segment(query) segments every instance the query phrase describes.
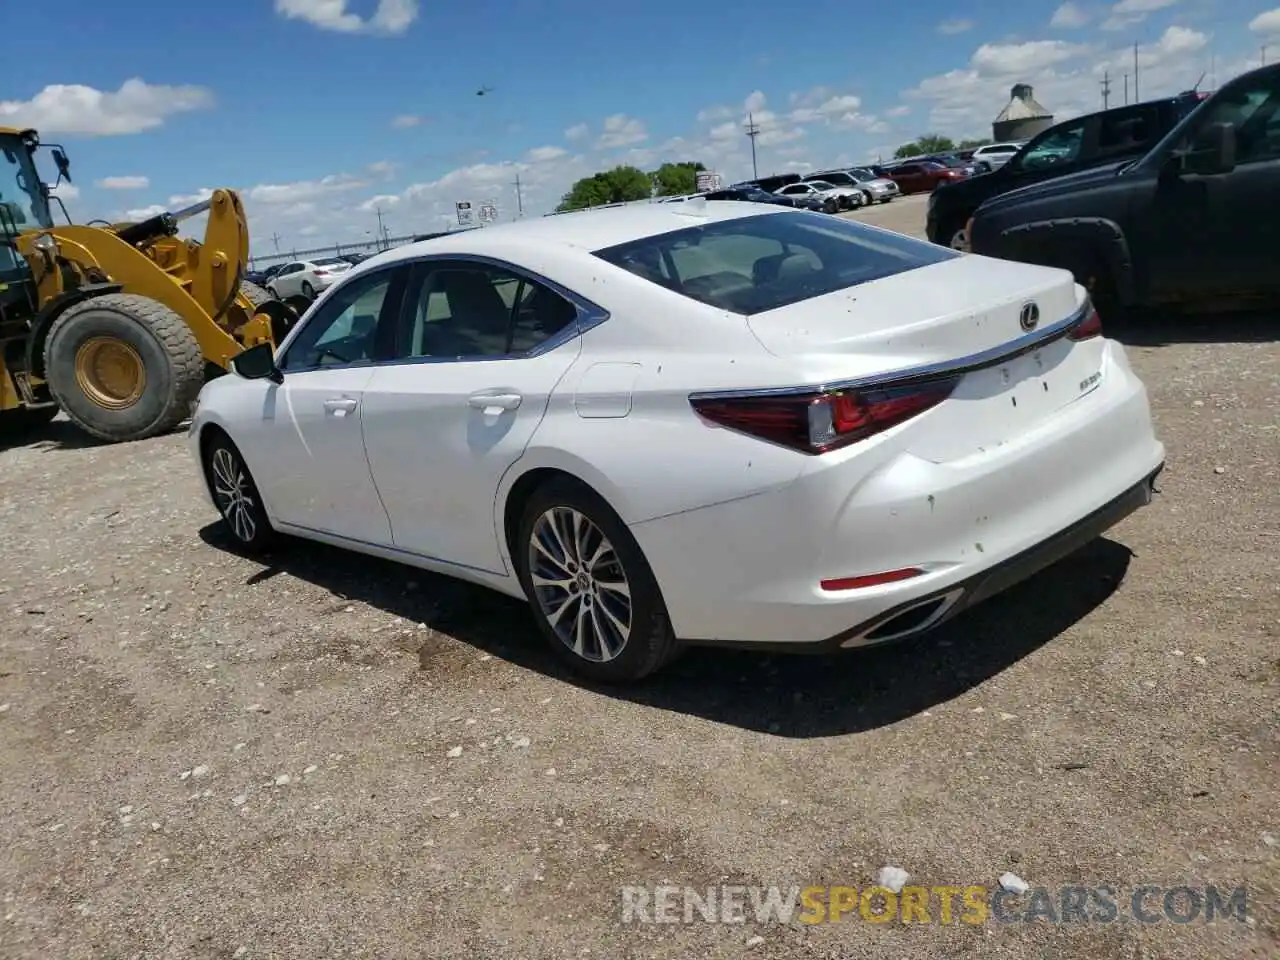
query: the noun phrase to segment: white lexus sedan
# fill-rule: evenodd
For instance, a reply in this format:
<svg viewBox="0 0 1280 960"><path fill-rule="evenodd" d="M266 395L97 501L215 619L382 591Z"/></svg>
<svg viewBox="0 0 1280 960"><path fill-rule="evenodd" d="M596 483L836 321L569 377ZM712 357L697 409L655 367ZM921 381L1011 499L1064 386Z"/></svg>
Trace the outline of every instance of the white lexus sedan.
<svg viewBox="0 0 1280 960"><path fill-rule="evenodd" d="M1148 502L1166 453L1153 433L1146 390L1069 272L969 255L860 223L782 207L701 199L565 214L445 236L387 251L350 270L311 307L275 353L266 345L246 350L201 395L189 434L207 489L231 536L247 550L263 550L278 533L320 541L463 578L527 600L551 647L581 674L603 681L636 681L663 665L680 643L750 644L775 650L855 648L918 634L1052 563Z"/></svg>

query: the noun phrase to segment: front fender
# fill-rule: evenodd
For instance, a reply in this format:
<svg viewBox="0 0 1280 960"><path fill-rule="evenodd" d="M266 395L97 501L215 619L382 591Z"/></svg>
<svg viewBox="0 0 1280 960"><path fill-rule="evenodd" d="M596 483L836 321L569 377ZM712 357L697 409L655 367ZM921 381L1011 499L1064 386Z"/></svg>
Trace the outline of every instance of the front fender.
<svg viewBox="0 0 1280 960"><path fill-rule="evenodd" d="M1074 217L1041 220L1018 224L1000 231L996 257L1071 270L1078 282L1089 288L1091 280L1099 280L1099 270L1104 272L1120 302L1126 304L1136 302L1137 295L1134 265L1127 239L1122 228L1114 220L1098 217Z"/></svg>
<svg viewBox="0 0 1280 960"><path fill-rule="evenodd" d="M35 377L44 379L44 349L49 330L59 315L71 306L97 296L121 292L124 284L108 282L86 284L67 291L54 297L44 305L34 319L26 350L26 369Z"/></svg>

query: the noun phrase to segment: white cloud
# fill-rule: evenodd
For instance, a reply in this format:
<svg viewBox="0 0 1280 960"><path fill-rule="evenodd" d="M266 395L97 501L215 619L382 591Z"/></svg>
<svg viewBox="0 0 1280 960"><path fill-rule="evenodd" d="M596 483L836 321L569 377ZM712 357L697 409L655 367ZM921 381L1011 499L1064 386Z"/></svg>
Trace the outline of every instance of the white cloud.
<svg viewBox="0 0 1280 960"><path fill-rule="evenodd" d="M1113 104L1119 77L1132 70L1133 50L1129 45L1113 48L1090 44L1071 44L1060 41L1034 40L1023 43L987 43L976 49L967 66L926 78L903 95L907 100L927 104L928 112L916 134L932 129L952 137L991 136L991 122L1007 102L1013 83L1024 82L1033 85L1035 98L1059 120L1102 108L1099 82L1108 70L1112 81ZM1211 62L1206 50L1210 36L1184 26L1170 26L1154 44L1139 46L1139 62L1142 98L1175 93L1188 88ZM1219 76L1231 76L1228 59L1220 55L1217 62Z"/></svg>
<svg viewBox="0 0 1280 960"><path fill-rule="evenodd" d="M145 176L116 176L114 177L106 177L96 181L94 185L102 189L115 190L127 190L144 189L150 186L150 179Z"/></svg>
<svg viewBox="0 0 1280 960"><path fill-rule="evenodd" d="M898 105L885 111L885 115L892 118L898 118L906 116L911 113L911 108L906 105Z"/></svg>
<svg viewBox="0 0 1280 960"><path fill-rule="evenodd" d="M172 115L212 107L214 99L210 90L197 86L149 85L139 77L125 81L116 92L105 92L89 86L57 84L46 86L29 101L0 101L0 122L7 126L34 127L44 135L66 134L90 137L135 134L159 127Z"/></svg>
<svg viewBox="0 0 1280 960"><path fill-rule="evenodd" d="M154 204L144 207L125 210L119 220L126 221L136 222L148 219L168 211L168 207L161 204Z"/></svg>
<svg viewBox="0 0 1280 960"><path fill-rule="evenodd" d="M757 113L763 111L767 102L764 92L757 90L748 95L743 104L743 110L748 113Z"/></svg>
<svg viewBox="0 0 1280 960"><path fill-rule="evenodd" d="M547 162L558 159L567 155L568 151L558 146L549 145L531 149L527 153L525 159L527 163L536 163Z"/></svg>
<svg viewBox="0 0 1280 960"><path fill-rule="evenodd" d="M425 118L421 116L412 114L404 114L394 117L391 123L392 127L402 129L415 127L420 125L424 122Z"/></svg>
<svg viewBox="0 0 1280 960"><path fill-rule="evenodd" d="M419 14L419 0L379 0L372 16L367 19L347 10L347 0L275 0L275 11L285 18L301 20L323 30L351 34L368 34L399 35L408 30Z"/></svg>
<svg viewBox="0 0 1280 960"><path fill-rule="evenodd" d="M597 149L613 149L632 145L647 140L649 135L642 121L620 113L606 118L603 127L603 133L596 143Z"/></svg>
<svg viewBox="0 0 1280 960"><path fill-rule="evenodd" d="M936 27L937 32L944 35L957 35L970 31L976 25L972 19L955 18L942 21Z"/></svg>
<svg viewBox="0 0 1280 960"><path fill-rule="evenodd" d="M583 123L579 123L566 129L564 133L565 138L571 142L579 142L585 140L589 134L589 128L587 124Z"/></svg>
<svg viewBox="0 0 1280 960"><path fill-rule="evenodd" d="M79 197L80 191L78 187L65 181L57 186L51 186L50 191L51 195L57 197L65 202L74 200Z"/></svg>
<svg viewBox="0 0 1280 960"><path fill-rule="evenodd" d="M1280 7L1261 13L1251 20L1248 26L1250 31L1266 36L1280 36Z"/></svg>
<svg viewBox="0 0 1280 960"><path fill-rule="evenodd" d="M1076 29L1084 26L1089 22L1090 14L1076 3L1067 0L1056 9L1050 21L1050 27L1061 29Z"/></svg>
<svg viewBox="0 0 1280 960"><path fill-rule="evenodd" d="M1174 6L1179 0L1120 0L1110 8L1109 16L1100 24L1102 30L1115 31L1126 29L1143 21L1152 13Z"/></svg>

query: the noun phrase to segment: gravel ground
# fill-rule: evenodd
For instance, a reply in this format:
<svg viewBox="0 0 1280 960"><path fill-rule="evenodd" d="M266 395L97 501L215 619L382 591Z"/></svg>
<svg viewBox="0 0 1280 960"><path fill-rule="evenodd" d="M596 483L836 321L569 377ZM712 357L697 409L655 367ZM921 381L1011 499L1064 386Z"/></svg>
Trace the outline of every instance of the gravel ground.
<svg viewBox="0 0 1280 960"><path fill-rule="evenodd" d="M0 794L7 842L0 849L0 958L26 958L664 958L1204 958L1275 957L1280 951L1279 597L1274 570L1280 550L1280 355L1274 318L1229 319L1119 330L1149 387L1169 461L1158 500L1073 557L919 643L818 660L696 650L645 686L619 693L575 684L542 650L522 606L446 579L313 546L292 545L265 566L232 553L214 528L181 435L121 446L91 446L63 422L0 452L5 573L0 591ZM931 925L863 922L855 912L838 924L622 924L621 885L869 884L883 865L902 867L917 884L993 885L1008 870L1033 885L1110 884L1126 894L1142 884L1247 886L1249 922ZM853 215L918 233L924 202L913 198Z"/></svg>

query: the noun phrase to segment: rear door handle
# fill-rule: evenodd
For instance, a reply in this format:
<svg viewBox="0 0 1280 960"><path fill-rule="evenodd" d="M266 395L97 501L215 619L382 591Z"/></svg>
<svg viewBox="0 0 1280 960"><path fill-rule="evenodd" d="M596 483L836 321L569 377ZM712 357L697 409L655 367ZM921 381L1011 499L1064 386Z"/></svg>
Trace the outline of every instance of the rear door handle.
<svg viewBox="0 0 1280 960"><path fill-rule="evenodd" d="M358 400L350 398L333 398L324 401L324 408L327 414L337 417L344 417L355 410L358 405Z"/></svg>
<svg viewBox="0 0 1280 960"><path fill-rule="evenodd" d="M494 415L503 411L514 410L519 407L522 401L522 396L517 393L482 393L472 395L467 399L470 407L482 410L487 414Z"/></svg>

